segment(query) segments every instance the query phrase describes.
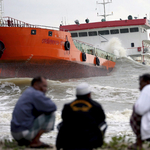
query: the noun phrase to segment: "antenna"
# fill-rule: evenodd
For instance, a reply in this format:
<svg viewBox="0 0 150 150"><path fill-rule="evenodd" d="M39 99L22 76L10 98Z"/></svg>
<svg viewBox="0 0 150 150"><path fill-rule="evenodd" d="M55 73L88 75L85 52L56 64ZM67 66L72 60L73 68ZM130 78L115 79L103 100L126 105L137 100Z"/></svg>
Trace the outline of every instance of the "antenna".
<svg viewBox="0 0 150 150"><path fill-rule="evenodd" d="M65 26L66 24L66 17L64 17L65 21Z"/></svg>
<svg viewBox="0 0 150 150"><path fill-rule="evenodd" d="M3 15L2 17L3 11L3 0L0 0L0 19L2 19Z"/></svg>
<svg viewBox="0 0 150 150"><path fill-rule="evenodd" d="M104 7L104 15L100 15L97 13L98 16L103 16L105 21L106 21L106 17L112 15L113 15L113 11L111 14L106 14L106 12L105 5L109 3L112 3L112 0L107 0L107 2L104 1L106 0L103 0L103 3L98 3L98 1L95 3L100 4L102 4Z"/></svg>

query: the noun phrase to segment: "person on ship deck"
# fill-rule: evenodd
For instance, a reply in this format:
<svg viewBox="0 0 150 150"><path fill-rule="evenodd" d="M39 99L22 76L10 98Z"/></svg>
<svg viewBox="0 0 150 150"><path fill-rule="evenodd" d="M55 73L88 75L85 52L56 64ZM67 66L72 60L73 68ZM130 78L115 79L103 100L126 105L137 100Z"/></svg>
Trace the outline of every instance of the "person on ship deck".
<svg viewBox="0 0 150 150"><path fill-rule="evenodd" d="M54 128L55 116L54 112L57 110L56 106L52 101L51 99L45 96L45 94L47 90L47 82L45 78L40 76L35 78L31 81L31 86L26 89L21 96L16 104L14 109L13 111L11 123L11 133L13 137L18 143L18 145L28 145L32 148L43 148L48 147L50 148L53 147L40 141L40 138L42 134L48 132Z"/></svg>
<svg viewBox="0 0 150 150"><path fill-rule="evenodd" d="M77 86L76 91L76 95L77 99L70 103L64 105L64 107L62 113L62 122L58 125L58 129L59 131L57 136L56 143L57 150L59 150L63 147L63 150L92 150L93 148L97 148L102 146L103 142L103 138L107 125L105 121L105 114L100 104L91 99L91 91L89 85L86 83L82 83ZM99 128L103 126L103 131Z"/></svg>
<svg viewBox="0 0 150 150"><path fill-rule="evenodd" d="M130 119L130 124L133 131L136 135L136 143L132 145L129 146L128 149L141 150L142 150L142 145L144 141L150 141L150 74L145 74L139 77L139 83L140 87L139 88L141 92L139 97L135 104L134 104L133 108L133 112Z"/></svg>

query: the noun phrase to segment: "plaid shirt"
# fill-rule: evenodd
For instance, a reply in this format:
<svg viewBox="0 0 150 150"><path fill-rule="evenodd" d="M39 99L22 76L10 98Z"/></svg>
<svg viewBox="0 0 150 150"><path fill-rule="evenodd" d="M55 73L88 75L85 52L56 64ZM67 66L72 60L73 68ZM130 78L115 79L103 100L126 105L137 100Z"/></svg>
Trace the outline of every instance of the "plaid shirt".
<svg viewBox="0 0 150 150"><path fill-rule="evenodd" d="M130 120L130 124L132 129L135 134L136 134L137 138L141 139L141 130L140 132L141 124L141 116L135 113L135 108L133 105L133 110Z"/></svg>

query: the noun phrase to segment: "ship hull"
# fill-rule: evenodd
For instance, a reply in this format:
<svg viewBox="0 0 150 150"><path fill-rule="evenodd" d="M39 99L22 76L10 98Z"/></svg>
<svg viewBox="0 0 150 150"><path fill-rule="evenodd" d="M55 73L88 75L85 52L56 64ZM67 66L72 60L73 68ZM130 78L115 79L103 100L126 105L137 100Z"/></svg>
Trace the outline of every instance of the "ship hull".
<svg viewBox="0 0 150 150"><path fill-rule="evenodd" d="M29 62L21 61L11 62L6 62L0 63L0 76L1 78L8 77L6 78L23 77L28 77L32 78L36 76L43 76L47 78L47 79L56 80L68 79L77 78L83 78L101 76L107 76L108 73L112 71L113 68L111 68L107 69L106 67L98 66L86 65L88 64L74 62L72 61L56 59L53 59L49 60L44 60Z"/></svg>

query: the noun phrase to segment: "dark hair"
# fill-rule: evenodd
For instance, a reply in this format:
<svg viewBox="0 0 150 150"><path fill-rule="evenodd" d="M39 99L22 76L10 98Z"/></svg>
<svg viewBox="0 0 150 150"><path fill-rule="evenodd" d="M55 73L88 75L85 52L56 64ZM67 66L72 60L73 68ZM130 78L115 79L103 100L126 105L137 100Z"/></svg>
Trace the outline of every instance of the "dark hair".
<svg viewBox="0 0 150 150"><path fill-rule="evenodd" d="M89 93L85 95L76 95L77 99L80 99L89 98L89 94L91 93Z"/></svg>
<svg viewBox="0 0 150 150"><path fill-rule="evenodd" d="M33 86L36 82L41 83L42 82L42 78L44 78L45 80L45 78L41 76L36 76L38 77L33 78L31 82L31 86Z"/></svg>
<svg viewBox="0 0 150 150"><path fill-rule="evenodd" d="M143 74L143 75L139 77L139 80L150 81L150 74Z"/></svg>

